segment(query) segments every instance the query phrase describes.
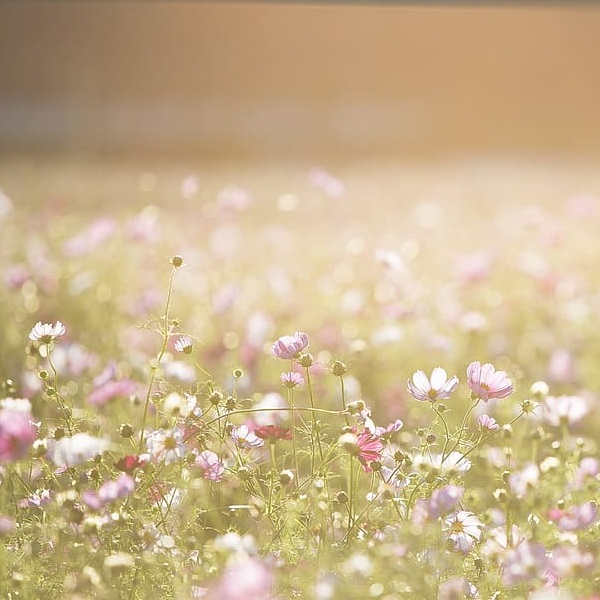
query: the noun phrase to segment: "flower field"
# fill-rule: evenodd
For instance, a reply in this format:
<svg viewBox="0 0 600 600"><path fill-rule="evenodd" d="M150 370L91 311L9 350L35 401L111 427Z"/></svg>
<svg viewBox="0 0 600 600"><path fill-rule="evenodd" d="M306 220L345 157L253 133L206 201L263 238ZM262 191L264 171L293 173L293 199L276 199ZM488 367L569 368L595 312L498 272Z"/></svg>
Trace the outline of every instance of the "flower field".
<svg viewBox="0 0 600 600"><path fill-rule="evenodd" d="M0 351L0 588L3 598L279 600L291 599L480 600L591 600L600 598L599 432L600 282L600 182L595 164L479 159L434 163L372 161L265 165L29 161L16 159L0 163L1 337Z"/></svg>

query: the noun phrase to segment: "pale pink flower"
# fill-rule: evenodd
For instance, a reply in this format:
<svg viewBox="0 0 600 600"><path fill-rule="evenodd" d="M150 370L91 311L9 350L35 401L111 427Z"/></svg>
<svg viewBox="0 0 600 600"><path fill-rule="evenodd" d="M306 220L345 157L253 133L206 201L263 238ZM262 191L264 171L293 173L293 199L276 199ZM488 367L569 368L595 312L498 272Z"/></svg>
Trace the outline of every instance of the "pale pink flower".
<svg viewBox="0 0 600 600"><path fill-rule="evenodd" d="M435 490L432 494L428 502L428 513L431 518L437 518L455 508L462 499L464 492L464 486L448 485L440 489Z"/></svg>
<svg viewBox="0 0 600 600"><path fill-rule="evenodd" d="M308 346L309 342L308 336L306 333L297 331L292 335L281 336L273 345L272 348L273 354L277 357L283 359L290 359L294 358Z"/></svg>
<svg viewBox="0 0 600 600"><path fill-rule="evenodd" d="M109 381L98 387L89 394L87 398L88 403L93 406L102 406L117 398L128 398L136 392L138 388L138 384L129 379L121 379L119 380Z"/></svg>
<svg viewBox="0 0 600 600"><path fill-rule="evenodd" d="M549 379L555 383L568 383L574 380L575 376L575 364L573 356L568 350L561 348L557 348L552 353L550 357L547 370Z"/></svg>
<svg viewBox="0 0 600 600"><path fill-rule="evenodd" d="M272 589L274 583L274 579L271 569L263 562L255 558L247 558L233 564L228 568L208 596L212 600L273 600Z"/></svg>
<svg viewBox="0 0 600 600"><path fill-rule="evenodd" d="M437 600L455 600L467 598L479 598L477 588L463 577L455 577L457 578L450 579L440 584L438 591Z"/></svg>
<svg viewBox="0 0 600 600"><path fill-rule="evenodd" d="M209 450L205 450L198 455L194 464L202 470L204 479L207 479L213 481L220 481L225 468L217 454Z"/></svg>
<svg viewBox="0 0 600 600"><path fill-rule="evenodd" d="M37 435L37 429L32 423L30 413L20 410L13 410L9 408L5 408L0 411L0 463L5 463L17 460L27 455L31 446Z"/></svg>
<svg viewBox="0 0 600 600"><path fill-rule="evenodd" d="M538 466L534 463L528 463L523 469L511 473L508 480L509 486L517 498L523 498L529 490L533 489L539 480L540 472Z"/></svg>
<svg viewBox="0 0 600 600"><path fill-rule="evenodd" d="M589 405L586 399L580 396L569 396L563 395L557 397L551 396L547 396L543 402L544 411L542 416L550 425L559 426L563 423L570 425L575 425L582 421L583 418L587 416L590 411Z"/></svg>
<svg viewBox="0 0 600 600"><path fill-rule="evenodd" d="M376 436L381 437L385 437L390 435L398 431L402 428L404 424L402 420L396 419L395 421L387 425L386 427L380 426L375 427L375 431L374 432Z"/></svg>
<svg viewBox="0 0 600 600"><path fill-rule="evenodd" d="M491 399L500 399L505 398L511 394L513 390L513 385L507 374L503 371L496 371L494 367L490 363L482 364L478 361L474 361L468 366L467 371L468 385L472 392L473 396L486 402Z"/></svg>
<svg viewBox="0 0 600 600"><path fill-rule="evenodd" d="M478 417L478 422L481 430L490 432L499 430L500 428L499 424L495 420L494 418L486 414L483 414Z"/></svg>
<svg viewBox="0 0 600 600"><path fill-rule="evenodd" d="M448 399L458 385L458 378L455 376L448 380L446 371L440 367L433 368L430 379L426 375L422 370L416 371L408 382L408 389L411 394L416 400L433 402L443 399Z"/></svg>
<svg viewBox="0 0 600 600"><path fill-rule="evenodd" d="M37 341L43 344L49 344L65 334L66 330L63 324L59 320L53 325L49 323L43 323L38 321L29 334L29 339L33 341Z"/></svg>
<svg viewBox="0 0 600 600"><path fill-rule="evenodd" d="M547 569L547 561L545 549L541 544L525 541L514 548L509 550L502 566L502 581L503 585L510 587L531 579L542 577Z"/></svg>
<svg viewBox="0 0 600 600"><path fill-rule="evenodd" d="M64 253L69 256L80 256L88 253L99 247L112 237L116 230L116 223L113 219L104 217L99 219L94 222L86 229L65 243L63 249Z"/></svg>
<svg viewBox="0 0 600 600"><path fill-rule="evenodd" d="M593 555L572 544L564 544L553 548L549 562L550 567L556 574L558 578L569 578L571 577L580 578L584 572L592 568L596 561Z"/></svg>
<svg viewBox="0 0 600 600"><path fill-rule="evenodd" d="M286 387L291 389L296 387L304 383L304 379L300 373L296 372L285 372L281 374L281 378L282 384Z"/></svg>
<svg viewBox="0 0 600 600"><path fill-rule="evenodd" d="M122 474L115 480L111 480L106 482L101 485L97 492L89 490L82 492L82 501L88 506L96 510L119 499L121 499L131 494L135 488L135 481L130 475Z"/></svg>
<svg viewBox="0 0 600 600"><path fill-rule="evenodd" d="M575 531L589 528L592 524L596 522L598 514L597 505L593 502L587 502L583 504L574 506L564 510L556 508L549 511L549 519L555 522L561 531Z"/></svg>
<svg viewBox="0 0 600 600"><path fill-rule="evenodd" d="M597 458L591 457L582 458L578 468L573 477L573 485L575 489L581 489L587 480L591 478L595 478L600 472L600 462Z"/></svg>
<svg viewBox="0 0 600 600"><path fill-rule="evenodd" d="M444 529L448 535L448 538L454 542L454 546L456 550L466 553L470 551L476 542L480 540L484 525L473 513L466 511L459 511L445 519L444 524Z"/></svg>

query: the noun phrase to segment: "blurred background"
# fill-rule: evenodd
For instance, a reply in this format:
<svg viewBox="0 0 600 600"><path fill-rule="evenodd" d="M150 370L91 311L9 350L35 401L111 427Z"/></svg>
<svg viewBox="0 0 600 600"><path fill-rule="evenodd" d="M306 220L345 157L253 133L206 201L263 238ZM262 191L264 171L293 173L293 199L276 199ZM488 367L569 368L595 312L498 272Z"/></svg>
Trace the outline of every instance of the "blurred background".
<svg viewBox="0 0 600 600"><path fill-rule="evenodd" d="M134 155L233 157L307 157L388 155L414 157L489 153L596 157L600 152L600 8L585 4L478 6L427 5L411 6L359 3L151 2L54 2L1 3L0 8L0 151L4 154L37 152L79 155L129 154Z"/></svg>

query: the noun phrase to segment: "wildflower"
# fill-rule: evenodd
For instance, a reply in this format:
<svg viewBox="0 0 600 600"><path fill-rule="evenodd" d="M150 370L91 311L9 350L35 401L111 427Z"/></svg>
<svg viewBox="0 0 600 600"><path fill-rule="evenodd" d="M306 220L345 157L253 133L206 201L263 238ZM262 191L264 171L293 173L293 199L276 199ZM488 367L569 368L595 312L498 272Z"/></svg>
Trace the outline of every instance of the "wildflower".
<svg viewBox="0 0 600 600"><path fill-rule="evenodd" d="M509 551L502 566L502 584L509 587L528 580L542 576L547 568L547 562L545 549L541 544L525 541Z"/></svg>
<svg viewBox="0 0 600 600"><path fill-rule="evenodd" d="M389 436L393 433L397 432L402 428L404 424L402 420L398 419L384 427L380 426L375 427L375 432L374 432L377 437L382 437Z"/></svg>
<svg viewBox="0 0 600 600"><path fill-rule="evenodd" d="M8 397L0 400L0 406L2 409L11 410L15 412L20 412L30 414L32 407L30 400L26 398L16 398Z"/></svg>
<svg viewBox="0 0 600 600"><path fill-rule="evenodd" d="M190 354L193 349L193 342L190 337L186 336L181 336L174 342L174 347L177 352L182 352L186 354Z"/></svg>
<svg viewBox="0 0 600 600"><path fill-rule="evenodd" d="M593 567L596 561L594 557L590 552L586 552L575 545L569 544L563 544L553 549L550 559L550 567L556 574L558 578L581 577L582 573Z"/></svg>
<svg viewBox="0 0 600 600"><path fill-rule="evenodd" d="M256 428L254 432L256 436L271 443L275 443L275 441L280 440L292 440L292 433L290 429L281 427L274 425L267 425Z"/></svg>
<svg viewBox="0 0 600 600"><path fill-rule="evenodd" d="M461 600L465 598L477 598L478 596L477 588L463 577L457 577L448 580L439 585L437 600Z"/></svg>
<svg viewBox="0 0 600 600"><path fill-rule="evenodd" d="M591 457L582 458L578 468L573 477L573 484L575 489L581 489L587 479L596 477L600 471L600 462L597 458Z"/></svg>
<svg viewBox="0 0 600 600"><path fill-rule="evenodd" d="M197 457L194 463L194 465L200 468L203 472L203 478L213 481L220 481L225 468L217 454L209 450L203 450Z"/></svg>
<svg viewBox="0 0 600 600"><path fill-rule="evenodd" d="M444 529L448 534L449 539L454 542L454 548L466 554L480 539L484 525L473 513L466 511L459 511L445 519Z"/></svg>
<svg viewBox="0 0 600 600"><path fill-rule="evenodd" d="M183 396L173 391L172 393L168 394L163 403L163 410L168 414L185 418L189 417L193 412L194 414L200 409L196 409L197 398L192 395L187 395Z"/></svg>
<svg viewBox="0 0 600 600"><path fill-rule="evenodd" d="M183 429L175 428L170 430L165 430L161 429L153 431L146 436L146 441L147 449L151 459L157 462L163 462L168 465L184 458L186 451L184 443L184 434Z"/></svg>
<svg viewBox="0 0 600 600"><path fill-rule="evenodd" d="M380 460L384 445L379 438L366 429L359 433L353 432L344 433L339 439L338 443L352 454L357 457L362 464L366 473L372 470L370 463Z"/></svg>
<svg viewBox="0 0 600 600"><path fill-rule="evenodd" d="M412 462L415 467L424 470L433 470L438 471L441 476L453 473L461 474L469 470L472 465L471 461L463 456L463 454L457 451L453 451L444 457L440 454L418 454L413 457Z"/></svg>
<svg viewBox="0 0 600 600"><path fill-rule="evenodd" d="M511 489L517 498L522 498L526 495L527 491L533 488L539 480L540 471L537 465L533 463L528 463L522 470L512 473L509 477L508 482Z"/></svg>
<svg viewBox="0 0 600 600"><path fill-rule="evenodd" d="M458 384L458 378L455 376L448 380L446 371L442 367L437 367L433 369L430 379L428 379L425 373L421 370L416 371L408 382L408 389L411 394L416 400L433 402L443 399L448 399L450 395L456 388Z"/></svg>
<svg viewBox="0 0 600 600"><path fill-rule="evenodd" d="M32 422L30 413L20 410L14 410L10 408L3 408L0 412L0 463L5 463L14 461L26 456L37 435L37 430L35 426Z"/></svg>
<svg viewBox="0 0 600 600"><path fill-rule="evenodd" d="M578 424L589 412L590 410L587 400L580 396L569 396L563 395L558 397L548 396L546 397L543 404L544 409L543 413L543 417L550 425L559 426L563 423L570 425Z"/></svg>
<svg viewBox="0 0 600 600"><path fill-rule="evenodd" d="M58 320L54 325L38 321L29 334L29 340L40 342L42 344L49 344L65 334L66 330L63 324Z"/></svg>
<svg viewBox="0 0 600 600"><path fill-rule="evenodd" d="M230 434L232 439L239 447L247 449L260 447L264 445L264 440L253 432L245 425L233 426Z"/></svg>
<svg viewBox="0 0 600 600"><path fill-rule="evenodd" d="M586 503L574 506L567 510L563 510L556 508L550 510L549 514L549 518L557 523L558 528L563 531L575 531L589 528L592 524L596 522L598 514L597 505L593 502L586 502Z"/></svg>
<svg viewBox="0 0 600 600"><path fill-rule="evenodd" d="M269 600L273 598L271 591L274 582L274 578L271 569L263 562L256 558L250 557L236 562L229 566L207 597L212 600Z"/></svg>
<svg viewBox="0 0 600 600"><path fill-rule="evenodd" d="M481 430L484 431L490 432L499 430L500 428L499 424L496 422L494 418L486 414L479 415L478 422Z"/></svg>
<svg viewBox="0 0 600 600"><path fill-rule="evenodd" d="M455 508L462 498L464 493L464 489L462 486L448 485L440 489L434 490L428 503L428 513L431 518L437 518Z"/></svg>
<svg viewBox="0 0 600 600"><path fill-rule="evenodd" d="M301 374L297 372L285 372L281 374L281 380L283 385L291 390L295 387L304 383L304 380Z"/></svg>
<svg viewBox="0 0 600 600"><path fill-rule="evenodd" d="M491 399L500 399L505 398L511 394L513 390L513 386L510 379L504 371L496 371L493 366L489 363L482 365L478 360L470 364L467 369L468 385L472 392L473 397L478 398L486 402Z"/></svg>
<svg viewBox="0 0 600 600"><path fill-rule="evenodd" d="M91 491L85 491L82 495L83 502L88 506L96 510L119 499L126 497L134 491L135 487L135 483L132 477L126 474L122 474L115 480L107 481L101 485L97 492Z"/></svg>
<svg viewBox="0 0 600 600"><path fill-rule="evenodd" d="M104 383L92 391L87 398L88 403L93 406L102 406L117 398L128 398L137 391L138 385L133 381L129 379L122 379L118 380L111 380Z"/></svg>
<svg viewBox="0 0 600 600"><path fill-rule="evenodd" d="M62 467L72 465L80 464L102 453L109 448L110 442L105 439L92 436L86 433L77 433L70 437L63 437L58 440L48 440L48 456L56 465Z"/></svg>
<svg viewBox="0 0 600 600"><path fill-rule="evenodd" d="M287 412L288 405L285 399L279 394L275 392L271 392L264 395L262 398L254 407L256 411L253 416L253 420L258 426L271 425L276 425L288 418L288 410Z"/></svg>
<svg viewBox="0 0 600 600"><path fill-rule="evenodd" d="M128 455L118 459L115 463L115 468L126 473L131 473L137 468L144 466L146 462L138 456L132 455Z"/></svg>
<svg viewBox="0 0 600 600"><path fill-rule="evenodd" d="M290 359L294 358L307 347L309 343L308 336L306 333L297 331L292 335L281 336L273 345L272 348L273 354L277 357L283 359Z"/></svg>

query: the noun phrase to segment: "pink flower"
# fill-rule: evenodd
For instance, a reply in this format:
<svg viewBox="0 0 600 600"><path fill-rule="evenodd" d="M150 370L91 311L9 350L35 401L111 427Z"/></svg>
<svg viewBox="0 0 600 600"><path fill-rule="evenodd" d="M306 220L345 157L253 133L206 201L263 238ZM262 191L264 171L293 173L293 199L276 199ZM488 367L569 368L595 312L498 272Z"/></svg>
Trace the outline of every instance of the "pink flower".
<svg viewBox="0 0 600 600"><path fill-rule="evenodd" d="M480 427L482 431L486 431L490 432L499 430L500 428L499 424L495 420L494 418L486 414L479 415L478 422Z"/></svg>
<svg viewBox="0 0 600 600"><path fill-rule="evenodd" d="M197 456L194 465L200 468L203 472L203 478L212 481L220 481L223 473L225 469L223 464L216 453L209 450L205 450Z"/></svg>
<svg viewBox="0 0 600 600"><path fill-rule="evenodd" d="M339 444L347 450L353 455L357 457L362 464L365 472L371 472L370 462L379 461L384 447L380 439L367 430L364 430L359 433L352 432L344 433L339 439Z"/></svg>
<svg viewBox="0 0 600 600"><path fill-rule="evenodd" d="M109 381L105 383L91 392L87 399L88 403L94 406L102 406L114 399L120 397L127 398L137 391L137 384L131 380L127 379L117 380Z"/></svg>
<svg viewBox="0 0 600 600"><path fill-rule="evenodd" d="M593 502L587 502L580 505L574 506L567 510L562 510L557 508L549 510L549 518L557 523L558 528L564 531L572 531L586 529L594 523L597 519L597 505Z"/></svg>
<svg viewBox="0 0 600 600"><path fill-rule="evenodd" d="M273 573L263 562L255 558L248 558L233 564L227 569L215 587L208 596L211 600L269 600L273 598L271 591L274 583Z"/></svg>
<svg viewBox="0 0 600 600"><path fill-rule="evenodd" d="M308 336L306 333L297 331L292 335L282 336L273 344L272 349L274 355L279 358L286 359L290 359L294 358L308 346L309 342Z"/></svg>
<svg viewBox="0 0 600 600"><path fill-rule="evenodd" d="M455 376L448 380L446 371L442 367L437 367L433 369L430 379L428 379L425 373L421 370L416 371L408 382L408 389L412 396L417 400L434 402L441 399L447 399L456 388L459 382L457 377Z"/></svg>
<svg viewBox="0 0 600 600"><path fill-rule="evenodd" d="M133 478L126 474L122 474L115 480L107 481L101 485L97 492L91 491L84 491L82 494L82 499L87 506L96 510L119 499L123 498L131 494L135 488L135 483Z"/></svg>
<svg viewBox="0 0 600 600"><path fill-rule="evenodd" d="M446 513L455 508L457 504L461 501L464 493L464 487L452 485L448 485L440 489L436 490L432 494L428 504L428 513L431 518L436 518Z"/></svg>
<svg viewBox="0 0 600 600"><path fill-rule="evenodd" d="M505 561L502 566L502 581L503 585L510 587L531 579L543 576L547 568L547 560L544 546L540 544L525 541L509 551Z"/></svg>
<svg viewBox="0 0 600 600"><path fill-rule="evenodd" d="M304 380L301 374L297 372L285 372L281 374L281 378L282 384L286 387L291 389L295 387L304 383Z"/></svg>
<svg viewBox="0 0 600 600"><path fill-rule="evenodd" d="M557 427L564 423L568 425L576 425L589 413L590 408L586 399L580 396L568 396L564 395L559 397L547 396L544 400L544 408L543 417L549 424Z"/></svg>
<svg viewBox="0 0 600 600"><path fill-rule="evenodd" d="M27 412L8 409L2 409L0 412L0 463L5 463L17 460L26 456L37 434L36 428L31 421L31 415Z"/></svg>
<svg viewBox="0 0 600 600"><path fill-rule="evenodd" d="M511 394L513 390L513 385L510 379L504 371L496 371L493 366L489 363L482 365L478 360L470 364L467 369L468 386L471 390L474 397L481 399L486 402L491 399L500 399L505 398Z"/></svg>

